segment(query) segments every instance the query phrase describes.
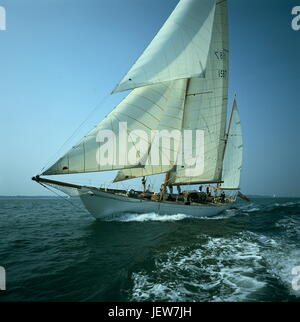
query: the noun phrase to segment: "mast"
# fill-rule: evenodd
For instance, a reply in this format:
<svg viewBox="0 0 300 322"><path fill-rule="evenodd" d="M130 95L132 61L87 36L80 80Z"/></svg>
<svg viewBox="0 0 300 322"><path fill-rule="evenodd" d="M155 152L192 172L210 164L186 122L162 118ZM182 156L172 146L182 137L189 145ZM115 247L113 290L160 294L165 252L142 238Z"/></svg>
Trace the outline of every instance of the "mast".
<svg viewBox="0 0 300 322"><path fill-rule="evenodd" d="M170 177L170 171L166 173L164 179L164 183L163 183L165 187L165 189L168 185Z"/></svg>
<svg viewBox="0 0 300 322"><path fill-rule="evenodd" d="M226 132L224 140L225 142L223 153L223 158L222 156L223 163L224 165L224 161L226 149L228 143L229 133L231 126L233 115L234 109L236 102L236 93L235 95L232 108L231 111L230 117L228 125L227 132ZM223 173L223 166L222 168L222 175ZM219 184L218 185L219 187Z"/></svg>

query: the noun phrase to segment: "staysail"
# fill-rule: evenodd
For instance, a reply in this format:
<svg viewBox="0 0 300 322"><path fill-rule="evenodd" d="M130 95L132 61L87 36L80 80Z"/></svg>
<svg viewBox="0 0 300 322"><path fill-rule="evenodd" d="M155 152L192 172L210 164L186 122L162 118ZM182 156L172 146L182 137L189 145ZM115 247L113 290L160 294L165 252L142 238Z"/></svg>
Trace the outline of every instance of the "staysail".
<svg viewBox="0 0 300 322"><path fill-rule="evenodd" d="M114 90L114 93L139 87L172 80L195 77L203 77L205 73L210 42L215 9L215 0L182 0L178 4L174 11L155 37L143 53Z"/></svg>
<svg viewBox="0 0 300 322"><path fill-rule="evenodd" d="M239 190L240 186L240 181L242 165L243 157L243 144L242 131L241 124L237 107L237 103L235 98L233 105L233 107L229 127L227 137L227 141L224 159L223 172L222 180L221 189L226 190Z"/></svg>

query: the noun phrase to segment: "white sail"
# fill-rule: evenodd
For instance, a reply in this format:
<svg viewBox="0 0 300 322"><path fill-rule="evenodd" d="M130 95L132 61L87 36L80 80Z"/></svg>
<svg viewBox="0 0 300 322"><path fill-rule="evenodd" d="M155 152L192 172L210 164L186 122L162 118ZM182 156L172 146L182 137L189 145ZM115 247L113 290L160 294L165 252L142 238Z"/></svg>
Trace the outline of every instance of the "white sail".
<svg viewBox="0 0 300 322"><path fill-rule="evenodd" d="M242 165L243 157L243 145L242 130L239 116L237 106L236 100L234 100L233 108L228 132L228 136L225 153L224 160L223 172L222 181L225 181L221 184L221 188L225 190L228 189L235 190L239 190L240 186L240 181Z"/></svg>
<svg viewBox="0 0 300 322"><path fill-rule="evenodd" d="M177 129L181 127L182 121L184 102L186 92L187 80L178 80L136 89L129 94L115 109L75 146L61 158L52 166L43 173L43 175L49 175L79 173L93 172L123 169L137 167L143 167L148 158L145 157L149 151L152 142L151 134L153 130L162 129ZM157 165L151 170L157 173L168 171L173 167L177 152L171 154L168 166ZM168 155L170 151L163 150L162 147L159 151L159 156Z"/></svg>
<svg viewBox="0 0 300 322"><path fill-rule="evenodd" d="M227 1L219 1L216 5L211 44L207 64L206 76L204 79L198 78L192 78L189 84L188 93L185 105L183 129L200 130L204 130L204 151L198 150L200 153L204 152L203 168L199 169L198 174L196 167L194 172L192 167L179 167L171 173L170 184L191 184L220 182L221 180L223 159L225 142L226 122L228 91L228 59L229 55L228 44ZM193 158L201 158L201 155L197 155L197 149L194 135L193 142Z"/></svg>
<svg viewBox="0 0 300 322"><path fill-rule="evenodd" d="M171 15L156 36L126 75L116 87L113 92L118 92L156 83L185 78L200 77L204 75L206 70L208 53L211 40L212 28L215 9L215 0L181 0Z"/></svg>
<svg viewBox="0 0 300 322"><path fill-rule="evenodd" d="M160 116L160 121L156 129L155 135L151 141L151 144L145 166L138 168L127 169L119 171L114 181L115 182L132 179L139 177L164 173L170 171L174 166L177 160L178 152L181 146L181 136L177 134L181 133L184 105L187 87L187 80L178 80L173 82L174 89L171 94L168 104L164 110L164 114Z"/></svg>

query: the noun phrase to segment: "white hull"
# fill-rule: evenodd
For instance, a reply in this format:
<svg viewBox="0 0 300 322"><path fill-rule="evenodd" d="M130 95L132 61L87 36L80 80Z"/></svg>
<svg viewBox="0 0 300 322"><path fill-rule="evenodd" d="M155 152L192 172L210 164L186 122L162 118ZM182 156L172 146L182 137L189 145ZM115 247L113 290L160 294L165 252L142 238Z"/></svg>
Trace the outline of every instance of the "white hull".
<svg viewBox="0 0 300 322"><path fill-rule="evenodd" d="M85 188L81 189L80 197L87 210L97 219L102 219L112 217L112 216L127 213L135 213L140 214L151 213L153 212L162 215L182 214L189 215L196 217L207 217L214 216L231 207L232 204L217 205L213 204L205 205L183 205L172 203L166 203L130 198L126 196L118 195L107 192L103 192L95 189Z"/></svg>

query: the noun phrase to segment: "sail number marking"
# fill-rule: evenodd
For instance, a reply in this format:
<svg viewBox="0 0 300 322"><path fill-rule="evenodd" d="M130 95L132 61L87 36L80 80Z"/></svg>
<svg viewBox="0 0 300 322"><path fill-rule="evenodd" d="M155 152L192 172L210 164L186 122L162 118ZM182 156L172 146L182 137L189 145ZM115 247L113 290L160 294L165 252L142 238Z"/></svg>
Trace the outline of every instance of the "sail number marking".
<svg viewBox="0 0 300 322"><path fill-rule="evenodd" d="M227 76L227 70L218 70L218 77L221 78L226 78Z"/></svg>
<svg viewBox="0 0 300 322"><path fill-rule="evenodd" d="M223 50L216 50L215 52L215 56L216 56L218 60L225 60L226 58L226 51L225 49Z"/></svg>

